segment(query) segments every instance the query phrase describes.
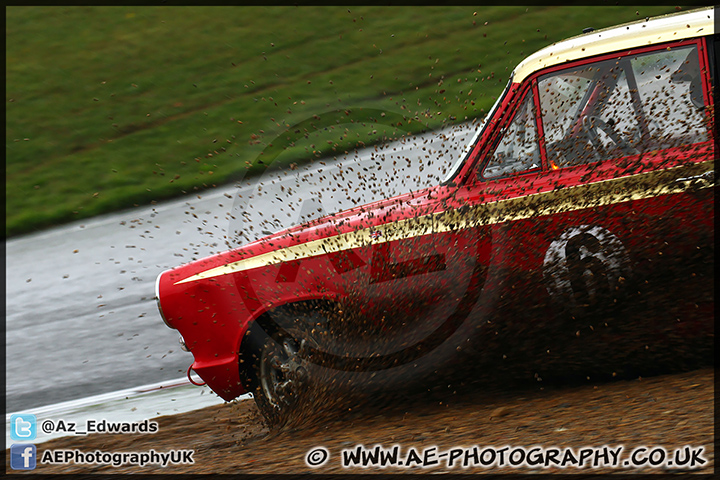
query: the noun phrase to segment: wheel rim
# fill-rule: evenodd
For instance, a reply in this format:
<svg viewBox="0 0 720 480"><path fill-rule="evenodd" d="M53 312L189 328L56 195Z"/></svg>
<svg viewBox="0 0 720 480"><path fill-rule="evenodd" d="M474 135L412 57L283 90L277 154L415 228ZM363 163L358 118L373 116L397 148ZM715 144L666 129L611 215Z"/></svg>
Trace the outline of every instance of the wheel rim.
<svg viewBox="0 0 720 480"><path fill-rule="evenodd" d="M263 350L260 365L260 382L263 393L270 404L275 408L282 409L295 403L298 394L306 379L306 369L299 355L302 346L294 339L290 337L284 337L271 341L267 347Z"/></svg>

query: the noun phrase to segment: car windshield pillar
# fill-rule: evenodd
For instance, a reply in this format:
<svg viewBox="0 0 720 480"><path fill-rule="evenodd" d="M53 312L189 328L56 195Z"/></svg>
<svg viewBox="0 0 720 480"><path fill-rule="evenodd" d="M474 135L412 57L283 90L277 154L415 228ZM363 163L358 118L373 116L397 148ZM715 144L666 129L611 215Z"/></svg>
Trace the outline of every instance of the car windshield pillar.
<svg viewBox="0 0 720 480"><path fill-rule="evenodd" d="M490 122L497 112L511 88L512 84L512 74L511 77L503 91L499 96L490 110L483 120L480 126L470 142L466 146L463 152L450 170L446 178L442 181L441 185L446 185L455 179L461 168L465 163L474 149Z"/></svg>

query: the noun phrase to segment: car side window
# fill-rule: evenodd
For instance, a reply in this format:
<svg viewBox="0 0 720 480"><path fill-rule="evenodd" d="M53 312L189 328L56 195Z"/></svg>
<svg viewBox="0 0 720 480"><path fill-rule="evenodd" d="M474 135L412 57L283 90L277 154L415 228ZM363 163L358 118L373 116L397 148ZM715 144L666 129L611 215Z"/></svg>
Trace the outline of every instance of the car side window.
<svg viewBox="0 0 720 480"><path fill-rule="evenodd" d="M632 58L631 63L638 87L638 91L643 110L648 117L649 136L659 148L665 149L678 145L690 144L708 140L709 136L704 120L704 99L697 47L693 46L668 50Z"/></svg>
<svg viewBox="0 0 720 480"><path fill-rule="evenodd" d="M540 109L550 168L577 165L707 140L708 132L704 124L702 78L699 66L697 46L688 46L606 60L545 75L539 78L538 85Z"/></svg>
<svg viewBox="0 0 720 480"><path fill-rule="evenodd" d="M547 149L548 159L551 168L578 165L600 160L605 157L632 153L641 131L626 72L622 61L610 60L552 74L542 77L538 83L540 95L541 114Z"/></svg>
<svg viewBox="0 0 720 480"><path fill-rule="evenodd" d="M532 92L528 92L521 103L510 123L502 133L502 137L482 172L481 177L487 179L500 177L540 168L541 164L535 110Z"/></svg>

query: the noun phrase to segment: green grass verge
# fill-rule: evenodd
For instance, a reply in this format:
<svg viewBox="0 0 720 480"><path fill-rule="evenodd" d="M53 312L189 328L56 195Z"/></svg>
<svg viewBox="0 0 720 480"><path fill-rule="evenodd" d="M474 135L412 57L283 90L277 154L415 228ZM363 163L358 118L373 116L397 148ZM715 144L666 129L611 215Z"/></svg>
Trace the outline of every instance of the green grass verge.
<svg viewBox="0 0 720 480"><path fill-rule="evenodd" d="M222 184L263 169L261 151L282 149L274 162L284 165L308 161L326 155L341 155L361 141L368 145L379 137L436 128L484 115L504 86L513 67L527 55L548 44L579 33L586 25L599 28L675 10L671 7L130 7L7 7L6 12L6 236L14 236L73 220L147 203ZM362 116L361 111L386 111L389 117L373 122L348 122ZM338 117L330 129L325 122L335 110L348 111L346 124ZM402 127L388 121L399 115L405 118Z"/></svg>

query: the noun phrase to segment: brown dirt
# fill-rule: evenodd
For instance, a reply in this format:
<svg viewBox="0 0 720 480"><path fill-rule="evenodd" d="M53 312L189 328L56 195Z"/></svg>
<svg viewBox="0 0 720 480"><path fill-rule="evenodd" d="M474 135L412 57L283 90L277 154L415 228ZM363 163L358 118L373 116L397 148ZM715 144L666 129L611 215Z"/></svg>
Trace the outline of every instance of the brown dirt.
<svg viewBox="0 0 720 480"><path fill-rule="evenodd" d="M306 417L302 424L271 432L264 426L253 402L230 403L180 415L158 417L159 433L144 435L113 435L103 434L55 439L38 445L38 455L49 449L78 449L82 451L139 452L152 449L163 452L173 449L194 449L194 465L132 467L39 464L34 473L257 473L407 473L448 471L444 464L428 470L395 468L344 469L340 464L340 451L361 444L367 447L400 445L403 453L412 446L420 452L431 445L442 451L454 447L489 446L581 448L624 445L623 460L637 446L663 446L669 453L686 445L706 448L702 455L708 462L692 472L714 473L714 369L705 368L691 372L578 386L552 386L494 387L456 393L436 392L354 403L342 412ZM313 470L305 464L305 456L314 447L325 446L330 452L329 462ZM456 473L527 471L523 469L477 467L466 470L455 468ZM628 471L648 473L667 473L668 469L644 467ZM552 467L541 472L582 472L576 468L562 469ZM629 472L625 469L598 468L589 472ZM9 474L9 449L6 453Z"/></svg>

